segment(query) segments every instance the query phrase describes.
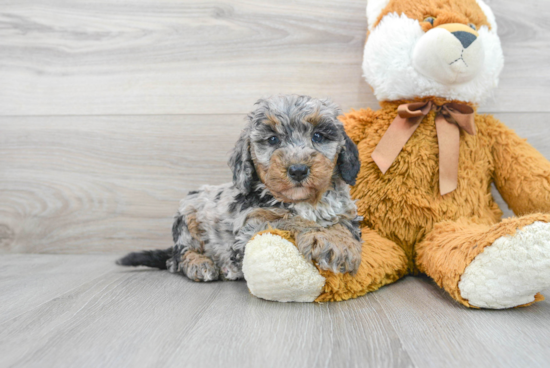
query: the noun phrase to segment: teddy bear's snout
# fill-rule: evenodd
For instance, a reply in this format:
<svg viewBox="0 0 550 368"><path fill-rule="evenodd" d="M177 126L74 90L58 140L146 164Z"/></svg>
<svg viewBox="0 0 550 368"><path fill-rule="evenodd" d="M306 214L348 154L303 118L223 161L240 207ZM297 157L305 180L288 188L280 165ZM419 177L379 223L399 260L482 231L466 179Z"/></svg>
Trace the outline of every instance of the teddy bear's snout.
<svg viewBox="0 0 550 368"><path fill-rule="evenodd" d="M419 39L414 49L412 60L414 68L421 74L428 78L444 85L465 83L473 79L481 69L484 62L485 55L482 42L478 34L475 30L464 24L458 23L452 23L448 24L443 24L428 31Z"/></svg>
<svg viewBox="0 0 550 368"><path fill-rule="evenodd" d="M476 30L464 24L458 23L446 23L448 24L443 24L435 28L438 29L443 29L451 33L455 38L459 40L463 48L466 49L477 39L479 35Z"/></svg>

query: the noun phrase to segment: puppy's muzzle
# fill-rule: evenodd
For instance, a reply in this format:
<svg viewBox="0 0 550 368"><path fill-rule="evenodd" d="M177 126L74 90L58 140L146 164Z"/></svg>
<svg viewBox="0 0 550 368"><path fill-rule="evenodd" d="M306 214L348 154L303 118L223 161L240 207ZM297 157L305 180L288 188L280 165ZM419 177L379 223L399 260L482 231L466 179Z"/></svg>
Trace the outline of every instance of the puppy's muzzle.
<svg viewBox="0 0 550 368"><path fill-rule="evenodd" d="M294 164L296 165L291 165L288 169L288 175L291 179L295 181L300 182L306 179L309 175L310 171L309 167L303 164Z"/></svg>

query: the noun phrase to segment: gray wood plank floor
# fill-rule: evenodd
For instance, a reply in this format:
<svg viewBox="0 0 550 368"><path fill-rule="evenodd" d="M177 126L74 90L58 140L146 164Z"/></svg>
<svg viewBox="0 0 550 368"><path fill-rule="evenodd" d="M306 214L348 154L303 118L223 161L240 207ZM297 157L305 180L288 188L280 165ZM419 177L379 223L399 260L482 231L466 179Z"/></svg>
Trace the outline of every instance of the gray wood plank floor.
<svg viewBox="0 0 550 368"><path fill-rule="evenodd" d="M339 303L305 304L267 302L249 295L245 282L196 283L165 271L120 268L113 263L116 255L0 255L0 366L8 367L336 367L547 367L550 363L550 302L545 301L528 308L500 311L470 310L456 303L426 278L409 277L359 299Z"/></svg>

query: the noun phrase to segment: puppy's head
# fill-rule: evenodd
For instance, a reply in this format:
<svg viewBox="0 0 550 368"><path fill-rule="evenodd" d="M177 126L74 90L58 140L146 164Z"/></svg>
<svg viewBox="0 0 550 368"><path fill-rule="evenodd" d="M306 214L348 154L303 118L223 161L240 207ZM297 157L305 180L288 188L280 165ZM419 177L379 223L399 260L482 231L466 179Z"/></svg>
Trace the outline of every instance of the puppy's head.
<svg viewBox="0 0 550 368"><path fill-rule="evenodd" d="M316 202L330 186L333 180L342 180L347 183L353 185L360 167L357 148L344 131L342 124L337 118L340 112L337 106L328 100L320 100L305 96L287 95L258 100L256 109L248 115L248 125L242 132L229 162L233 172L233 182L241 192L246 193L251 191L255 182L262 181L275 198L284 202L298 202L305 201Z"/></svg>

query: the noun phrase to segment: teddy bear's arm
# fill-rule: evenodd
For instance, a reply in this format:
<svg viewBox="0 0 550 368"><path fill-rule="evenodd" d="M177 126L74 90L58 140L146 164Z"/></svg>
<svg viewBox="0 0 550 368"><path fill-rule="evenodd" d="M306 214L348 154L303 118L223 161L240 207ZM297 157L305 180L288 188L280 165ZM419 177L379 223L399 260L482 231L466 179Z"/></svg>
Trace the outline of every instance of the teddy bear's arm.
<svg viewBox="0 0 550 368"><path fill-rule="evenodd" d="M494 163L494 172L493 177L497 188L506 202L516 215L522 215L537 212L550 213L550 162L539 152L513 131L491 116L486 116L485 120L491 140Z"/></svg>
<svg viewBox="0 0 550 368"><path fill-rule="evenodd" d="M365 109L353 110L339 117L339 120L343 123L346 133L355 144L358 144L365 136L366 132L366 127L374 122L375 116L375 112L369 108Z"/></svg>

